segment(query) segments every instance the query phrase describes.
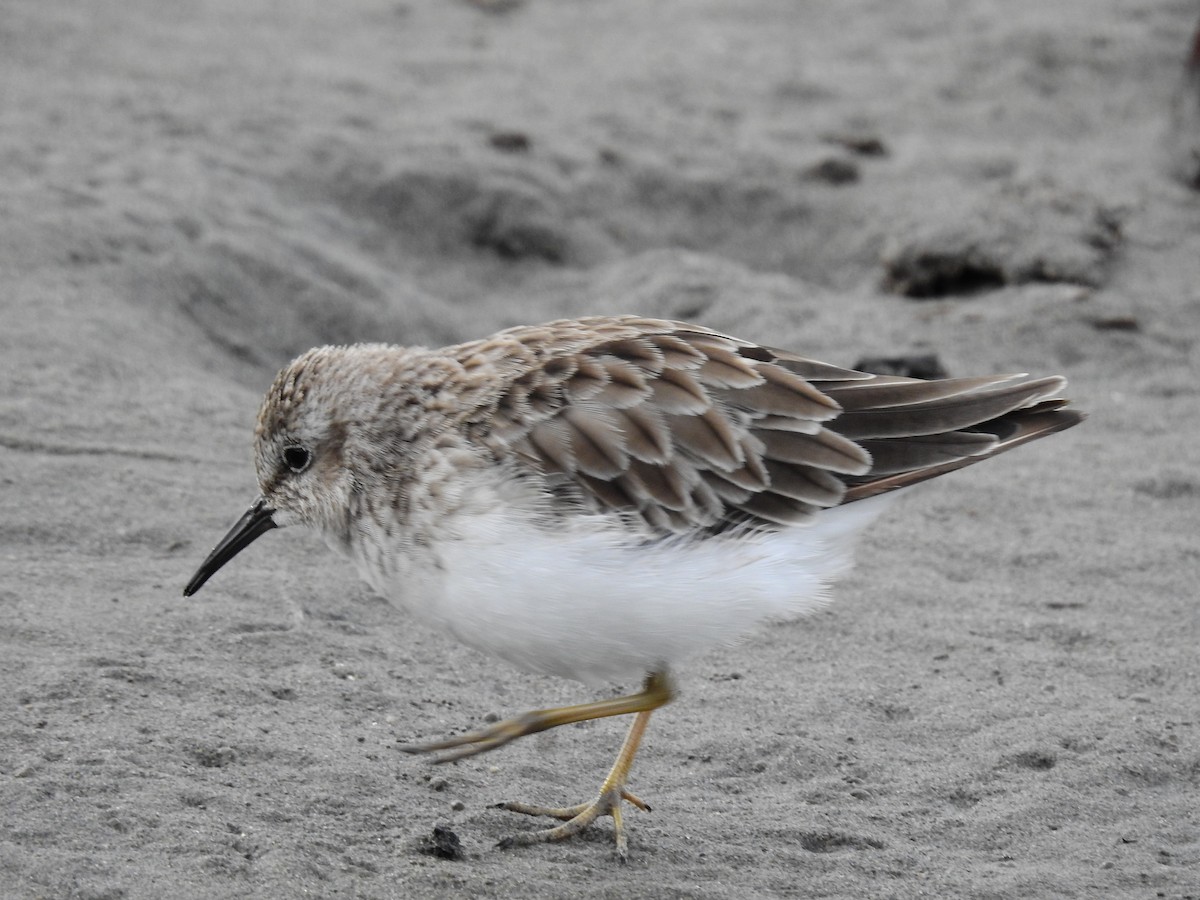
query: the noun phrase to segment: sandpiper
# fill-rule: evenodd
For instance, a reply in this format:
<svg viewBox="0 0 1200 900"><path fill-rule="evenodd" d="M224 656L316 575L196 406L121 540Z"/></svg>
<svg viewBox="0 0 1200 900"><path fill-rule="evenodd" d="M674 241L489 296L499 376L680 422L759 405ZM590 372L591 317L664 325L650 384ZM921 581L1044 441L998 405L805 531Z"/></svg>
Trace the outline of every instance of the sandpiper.
<svg viewBox="0 0 1200 900"><path fill-rule="evenodd" d="M687 323L625 316L584 318L511 328L488 338L439 349L372 344L321 347L304 353L280 372L262 403L256 431L255 458L260 495L206 559L183 592L190 596L238 552L271 528L301 525L316 529L332 547L354 560L361 577L416 618L526 670L595 682L645 679L637 694L533 712L446 740L402 747L444 761L466 757L560 725L609 716L634 715L628 734L595 800L566 808L503 804L515 812L560 818L562 825L508 837L502 847L558 840L577 834L605 814L613 819L618 855L627 855L621 802L649 809L627 786L628 774L652 711L672 700L671 670L697 651L737 638L765 620L802 614L823 604L830 583L849 566L854 539L899 490L1075 425L1083 417L1059 398L1064 378L1010 375L924 380L851 371Z"/></svg>

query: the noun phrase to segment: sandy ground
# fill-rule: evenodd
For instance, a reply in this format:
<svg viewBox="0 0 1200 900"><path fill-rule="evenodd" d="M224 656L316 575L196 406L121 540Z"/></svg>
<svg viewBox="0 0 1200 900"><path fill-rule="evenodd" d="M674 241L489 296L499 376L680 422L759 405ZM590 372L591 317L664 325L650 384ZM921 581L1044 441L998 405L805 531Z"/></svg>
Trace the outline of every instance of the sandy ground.
<svg viewBox="0 0 1200 900"><path fill-rule="evenodd" d="M465 2L8 1L0 5L0 554L0 895L7 898L303 897L1200 897L1200 617L1196 600L1200 515L1200 196L1170 176L1200 132L1166 135L1197 8L1193 2L667 0L476 5ZM309 535L271 533L187 602L180 587L255 491L248 447L259 397L277 366L311 344L361 339L438 344L561 315L612 312L679 316L846 365L865 355L934 351L953 375L1008 370L1067 374L1085 426L927 486L876 528L829 611L695 660L678 703L656 716L633 779L654 813L630 812L631 862L615 864L607 821L573 843L501 852L497 840L534 823L488 807L501 799L577 802L594 791L622 735L620 721L567 728L440 769L396 752L396 742L432 738L524 709L591 698L583 686L526 676L409 624ZM459 860L425 853L435 825L462 840ZM1185 130L1200 121L1200 95L1173 113Z"/></svg>

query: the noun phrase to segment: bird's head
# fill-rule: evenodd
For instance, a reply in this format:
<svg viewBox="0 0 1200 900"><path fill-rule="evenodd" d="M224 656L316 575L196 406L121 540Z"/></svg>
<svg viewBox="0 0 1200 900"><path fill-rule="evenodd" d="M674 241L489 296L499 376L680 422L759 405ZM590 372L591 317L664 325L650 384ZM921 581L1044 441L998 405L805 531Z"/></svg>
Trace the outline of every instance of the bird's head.
<svg viewBox="0 0 1200 900"><path fill-rule="evenodd" d="M354 468L346 462L362 432L364 419L370 419L380 393L380 372L383 357L381 345L359 345L352 347L319 347L300 356L278 374L260 408L255 435L255 463L260 495L211 552L184 589L185 597L194 594L212 575L258 537L274 528L299 524L311 527L328 536L346 534L356 483Z"/></svg>

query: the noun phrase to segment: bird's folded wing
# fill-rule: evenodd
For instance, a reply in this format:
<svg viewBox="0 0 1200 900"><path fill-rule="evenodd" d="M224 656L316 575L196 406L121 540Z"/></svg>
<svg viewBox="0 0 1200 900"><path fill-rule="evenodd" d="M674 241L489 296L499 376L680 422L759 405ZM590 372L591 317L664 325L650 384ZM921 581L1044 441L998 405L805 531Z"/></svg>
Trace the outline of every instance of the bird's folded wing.
<svg viewBox="0 0 1200 900"><path fill-rule="evenodd" d="M1074 424L1080 417L1049 398L1065 386L1059 377L1020 381L1021 376L993 376L930 381L857 372L764 347L689 324L630 317L573 320L515 329L455 349L464 367L489 366L499 387L468 428L475 439L543 476L554 493L571 501L637 515L659 534L723 528L743 522L773 527L803 522L821 509L906 486Z"/></svg>

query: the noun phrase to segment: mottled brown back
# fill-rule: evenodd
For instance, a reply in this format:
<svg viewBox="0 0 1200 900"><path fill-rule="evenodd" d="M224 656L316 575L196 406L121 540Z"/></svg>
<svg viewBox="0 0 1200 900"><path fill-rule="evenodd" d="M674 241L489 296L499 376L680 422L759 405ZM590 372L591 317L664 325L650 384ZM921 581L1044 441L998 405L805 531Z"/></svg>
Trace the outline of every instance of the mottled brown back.
<svg viewBox="0 0 1200 900"><path fill-rule="evenodd" d="M657 533L680 533L697 529L719 530L743 522L772 527L802 523L820 509L894 490L993 456L1007 449L1076 424L1083 417L1052 397L1066 385L1059 376L1020 381L1020 376L990 376L929 381L863 373L814 361L689 324L632 317L569 320L507 330L490 338L449 349L468 371L487 369L502 382L494 400L468 427L473 438L546 478L551 489L602 508L638 515Z"/></svg>

